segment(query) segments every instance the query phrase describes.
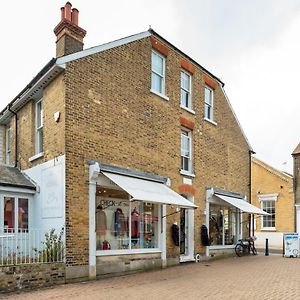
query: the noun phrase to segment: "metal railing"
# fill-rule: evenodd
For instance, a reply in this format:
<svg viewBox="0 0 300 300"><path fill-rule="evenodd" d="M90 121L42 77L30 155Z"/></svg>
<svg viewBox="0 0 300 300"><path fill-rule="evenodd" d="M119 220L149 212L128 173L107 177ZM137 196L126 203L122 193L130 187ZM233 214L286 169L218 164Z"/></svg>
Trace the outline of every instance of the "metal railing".
<svg viewBox="0 0 300 300"><path fill-rule="evenodd" d="M47 231L39 229L22 229L4 228L0 228L0 266L4 266L39 263L62 262L64 261L64 253L63 230L57 235L53 229Z"/></svg>

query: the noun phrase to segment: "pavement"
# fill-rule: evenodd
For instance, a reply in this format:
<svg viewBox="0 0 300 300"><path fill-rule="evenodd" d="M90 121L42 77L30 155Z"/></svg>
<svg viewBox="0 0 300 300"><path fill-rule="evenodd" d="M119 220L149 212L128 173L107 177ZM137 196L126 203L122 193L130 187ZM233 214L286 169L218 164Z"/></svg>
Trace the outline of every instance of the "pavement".
<svg viewBox="0 0 300 300"><path fill-rule="evenodd" d="M257 299L261 300L268 299L300 299L300 258L284 258L280 255L265 256L261 254L256 256L233 257L225 259L198 263L185 263L178 266L160 270L93 281L62 285L40 290L0 296L0 299L28 299L32 300L65 299L77 300L104 299L125 299L129 300L138 299L146 300L151 299L221 299Z"/></svg>

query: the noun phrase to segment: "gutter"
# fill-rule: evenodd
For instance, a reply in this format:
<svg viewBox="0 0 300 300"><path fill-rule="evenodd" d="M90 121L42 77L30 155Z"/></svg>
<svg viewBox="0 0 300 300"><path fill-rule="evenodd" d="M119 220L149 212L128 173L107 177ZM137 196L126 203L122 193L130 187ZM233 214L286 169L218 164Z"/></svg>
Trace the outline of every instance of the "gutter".
<svg viewBox="0 0 300 300"><path fill-rule="evenodd" d="M249 189L249 203L252 204L252 155L257 153L255 153L252 149L248 151L249 155L249 185L248 183ZM249 237L251 236L254 236L254 216L249 215ZM251 234L251 227L252 229L252 235Z"/></svg>
<svg viewBox="0 0 300 300"><path fill-rule="evenodd" d="M14 105L17 100L21 98L24 94L34 86L55 64L56 60L56 58L52 58L42 69L29 83L12 101L8 104L7 108L3 109L0 113L0 118L3 116L6 111L8 111L12 112L8 107L10 108Z"/></svg>
<svg viewBox="0 0 300 300"><path fill-rule="evenodd" d="M9 104L7 108L8 110L9 111L14 114L15 118L15 160L14 167L17 167L18 159L18 120L17 113L15 111L11 110L11 108Z"/></svg>

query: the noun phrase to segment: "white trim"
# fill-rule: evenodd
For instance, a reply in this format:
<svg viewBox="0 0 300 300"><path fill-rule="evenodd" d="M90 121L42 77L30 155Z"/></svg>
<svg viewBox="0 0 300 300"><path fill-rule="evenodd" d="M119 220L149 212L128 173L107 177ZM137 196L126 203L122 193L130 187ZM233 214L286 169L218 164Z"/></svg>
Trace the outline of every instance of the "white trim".
<svg viewBox="0 0 300 300"><path fill-rule="evenodd" d="M182 149L182 136L187 137L189 142L189 157L185 156L182 156L182 153L179 154L181 154L181 158L184 157L189 159L188 162L188 166L189 170L185 170L181 169L180 171L180 175L181 174L193 177L192 175L193 167L193 137L192 135L193 131L185 127L182 127L181 130L180 141L181 139L181 146L180 153ZM183 134L183 132L188 134L187 135ZM182 168L182 165L181 166Z"/></svg>
<svg viewBox="0 0 300 300"><path fill-rule="evenodd" d="M166 57L162 55L153 49L152 48L151 55L151 87L150 91L157 93L159 95L165 96L167 99L166 94ZM153 70L153 55L158 57L162 59L162 74L158 73L157 71ZM161 80L161 84L162 92L157 91L153 89L152 84L153 84L152 79L152 73L153 73L157 76L159 76Z"/></svg>
<svg viewBox="0 0 300 300"><path fill-rule="evenodd" d="M276 231L276 227L262 227L261 229L262 233L264 231Z"/></svg>
<svg viewBox="0 0 300 300"><path fill-rule="evenodd" d="M204 105L205 103L204 112L204 119L205 119L209 120L213 122L214 118L214 89L211 88L207 85L205 85L204 94ZM211 92L210 96L211 94L211 103L206 102L206 91L205 91L206 89L210 91ZM205 108L207 104L211 109L211 118L208 118L206 115L206 113Z"/></svg>
<svg viewBox="0 0 300 300"><path fill-rule="evenodd" d="M150 89L150 92L164 99L165 100L169 101L170 100L169 97L156 91L152 89Z"/></svg>
<svg viewBox="0 0 300 300"><path fill-rule="evenodd" d="M262 201L277 201L277 200L279 193L275 193L273 194L259 194L257 195L259 199L260 203Z"/></svg>
<svg viewBox="0 0 300 300"><path fill-rule="evenodd" d="M189 78L189 90L184 89L180 83L180 106L188 111L193 111L192 109L193 105L192 96L192 75L188 72L183 69L181 69L180 76L180 81L181 79L182 73L186 74ZM189 96L189 106L186 106L182 105L181 92L181 90L183 90L187 92Z"/></svg>
<svg viewBox="0 0 300 300"><path fill-rule="evenodd" d="M204 116L204 120L216 126L217 126L217 123L214 121L205 117Z"/></svg>
<svg viewBox="0 0 300 300"><path fill-rule="evenodd" d="M225 249L234 249L236 245L237 244L234 244L230 245L219 245L211 246L207 247L209 248L209 250Z"/></svg>
<svg viewBox="0 0 300 300"><path fill-rule="evenodd" d="M35 194L36 192L35 190L31 189L22 188L11 186L0 186L0 191L8 192L10 193L27 194Z"/></svg>
<svg viewBox="0 0 300 300"><path fill-rule="evenodd" d="M42 153L39 153L29 158L29 162L31 162L35 160L44 156L44 152L40 152Z"/></svg>
<svg viewBox="0 0 300 300"><path fill-rule="evenodd" d="M146 248L142 249L135 249L117 250L96 250L96 256L104 256L121 255L140 254L155 253L162 253L161 249L157 248L153 248L149 249Z"/></svg>
<svg viewBox="0 0 300 300"><path fill-rule="evenodd" d="M194 115L195 115L195 111L189 108L182 105L180 105L180 109L181 108Z"/></svg>
<svg viewBox="0 0 300 300"><path fill-rule="evenodd" d="M274 202L274 206L275 214L274 212L275 218L275 226L276 224L276 207L275 202L277 201L278 193L274 193L276 194L272 194L258 195L258 196L260 203L261 209L263 209L263 203L267 201L270 202ZM272 215L268 216L261 216L261 231L276 231L276 226L272 227L264 227L264 217L271 217Z"/></svg>
<svg viewBox="0 0 300 300"><path fill-rule="evenodd" d="M35 153L38 154L42 153L43 147L43 138L41 140L41 132L43 137L43 99L44 98L42 98L35 102ZM38 119L40 120L40 124L38 124Z"/></svg>
<svg viewBox="0 0 300 300"><path fill-rule="evenodd" d="M148 37L152 35L149 31L147 31L136 34L123 38L101 45L84 50L71 54L61 57L57 59L57 65L62 65L62 66L66 63L97 53L105 51L114 48L142 39Z"/></svg>
<svg viewBox="0 0 300 300"><path fill-rule="evenodd" d="M0 195L0 219L2 223L0 224L0 228L3 229L4 227L4 198L14 198L14 228L16 232L18 231L19 227L18 221L18 217L19 199L27 199L28 207L28 230L32 227L31 224L33 222L32 217L32 203L33 199L32 195L29 195L25 193L20 193L15 190L12 192L4 193Z"/></svg>
<svg viewBox="0 0 300 300"><path fill-rule="evenodd" d="M193 177L194 179L195 175L195 174L192 173L184 170L180 170L180 174L186 176Z"/></svg>
<svg viewBox="0 0 300 300"><path fill-rule="evenodd" d="M24 92L12 105L11 109L15 111L16 111L21 107L27 103L29 101L36 98L39 93L43 88L44 83L47 82L52 81L56 76L57 75L63 71L63 67L56 65L58 64L54 64L33 86L29 89ZM0 124L4 124L7 122L7 118L9 118L12 114L7 108L3 113L3 115L0 115Z"/></svg>

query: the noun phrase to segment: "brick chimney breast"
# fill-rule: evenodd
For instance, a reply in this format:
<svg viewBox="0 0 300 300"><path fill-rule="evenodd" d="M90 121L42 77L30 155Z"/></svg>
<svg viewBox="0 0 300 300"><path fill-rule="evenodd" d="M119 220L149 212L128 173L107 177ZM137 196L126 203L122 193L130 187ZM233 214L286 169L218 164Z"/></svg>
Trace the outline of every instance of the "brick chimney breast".
<svg viewBox="0 0 300 300"><path fill-rule="evenodd" d="M83 44L84 46L83 40L86 34L85 30L78 26L79 13L78 9L74 8L72 10L72 4L69 2L67 2L64 7L61 8L61 20L58 25L54 28L54 32L57 38L56 43L56 57L64 56L70 54L83 50Z"/></svg>

